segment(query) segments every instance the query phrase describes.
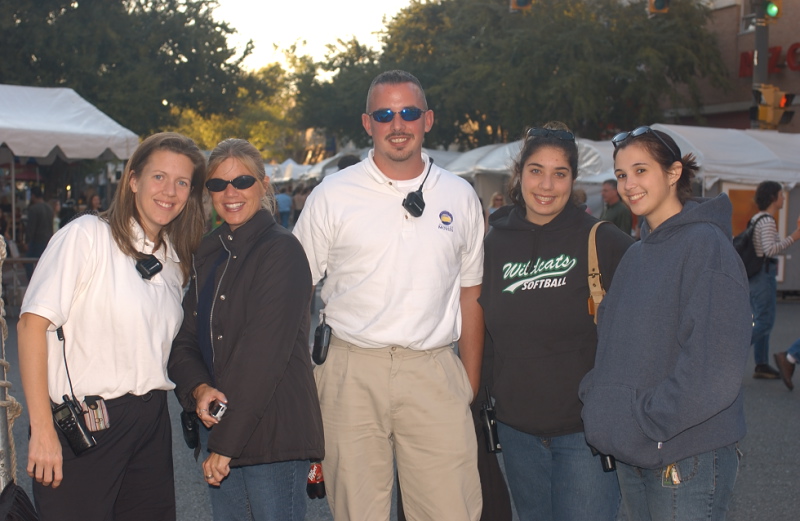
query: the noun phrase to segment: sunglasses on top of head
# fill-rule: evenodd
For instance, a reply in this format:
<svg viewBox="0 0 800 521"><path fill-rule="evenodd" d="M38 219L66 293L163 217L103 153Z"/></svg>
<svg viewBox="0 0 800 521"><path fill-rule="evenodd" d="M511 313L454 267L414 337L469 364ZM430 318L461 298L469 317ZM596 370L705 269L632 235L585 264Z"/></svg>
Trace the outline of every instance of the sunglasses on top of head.
<svg viewBox="0 0 800 521"><path fill-rule="evenodd" d="M395 112L389 109L380 109L367 114L376 121L382 123L387 123L393 121L395 114L399 114L403 120L409 122L418 120L426 110L413 107L405 108L397 112Z"/></svg>
<svg viewBox="0 0 800 521"><path fill-rule="evenodd" d="M225 191L228 185L232 185L235 189L240 190L248 189L256 183L256 177L249 175L241 175L231 180L227 180L216 178L209 179L205 184L206 188L211 192L221 192Z"/></svg>
<svg viewBox="0 0 800 521"><path fill-rule="evenodd" d="M651 134L657 138L659 142L669 150L673 157L673 161L680 161L680 155L655 131L648 126L641 126L631 131L625 132L621 132L612 138L612 143L615 149L619 147L621 144L630 139L634 139L646 134Z"/></svg>
<svg viewBox="0 0 800 521"><path fill-rule="evenodd" d="M573 133L568 131L533 127L527 131L526 139L537 138L553 138L568 141L575 141L575 137Z"/></svg>

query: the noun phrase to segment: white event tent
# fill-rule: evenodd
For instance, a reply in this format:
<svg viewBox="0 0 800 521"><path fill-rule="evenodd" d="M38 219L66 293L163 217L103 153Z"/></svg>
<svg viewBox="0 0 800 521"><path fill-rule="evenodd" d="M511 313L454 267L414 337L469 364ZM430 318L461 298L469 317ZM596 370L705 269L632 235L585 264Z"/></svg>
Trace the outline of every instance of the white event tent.
<svg viewBox="0 0 800 521"><path fill-rule="evenodd" d="M5 85L0 85L0 164L10 163L12 191L12 219L15 219L15 198L13 194L15 187L15 156L24 162L31 159L41 164L50 164L58 157L67 160L94 159L128 159L139 143L138 136L115 121L78 95L74 90L67 88L53 88Z"/></svg>

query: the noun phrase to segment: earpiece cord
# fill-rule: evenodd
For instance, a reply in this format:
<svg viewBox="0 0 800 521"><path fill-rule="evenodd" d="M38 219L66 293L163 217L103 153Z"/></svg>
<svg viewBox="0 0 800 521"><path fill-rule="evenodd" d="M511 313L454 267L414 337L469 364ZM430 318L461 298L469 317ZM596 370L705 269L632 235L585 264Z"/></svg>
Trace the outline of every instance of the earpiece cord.
<svg viewBox="0 0 800 521"><path fill-rule="evenodd" d="M417 191L421 194L423 189L424 184L426 181L429 175L434 161L432 157L429 157L429 166L427 171L425 177L420 185L420 186Z"/></svg>
<svg viewBox="0 0 800 521"><path fill-rule="evenodd" d="M65 367L71 396L75 404L79 403L75 396L68 367L66 355L66 345L65 338L62 327L58 327L56 331L58 337L62 342L62 351L64 359Z"/></svg>

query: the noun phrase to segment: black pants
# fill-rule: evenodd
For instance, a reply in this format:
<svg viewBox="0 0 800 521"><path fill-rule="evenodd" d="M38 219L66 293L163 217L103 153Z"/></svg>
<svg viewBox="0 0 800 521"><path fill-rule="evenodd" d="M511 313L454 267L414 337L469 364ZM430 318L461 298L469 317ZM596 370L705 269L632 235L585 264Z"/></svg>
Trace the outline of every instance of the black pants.
<svg viewBox="0 0 800 521"><path fill-rule="evenodd" d="M171 438L171 426L168 412L166 391L153 391L144 396L128 395L106 402L111 425L109 429L93 433L98 445L77 458L59 431L63 454L63 480L58 488L46 487L35 481L33 485L34 500L42 521L175 521L176 515Z"/></svg>

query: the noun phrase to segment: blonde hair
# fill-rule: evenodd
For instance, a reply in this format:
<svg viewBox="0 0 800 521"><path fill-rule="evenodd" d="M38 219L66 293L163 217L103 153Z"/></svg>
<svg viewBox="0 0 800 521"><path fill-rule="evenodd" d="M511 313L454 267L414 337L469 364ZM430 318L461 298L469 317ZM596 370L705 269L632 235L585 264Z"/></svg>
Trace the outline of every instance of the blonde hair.
<svg viewBox="0 0 800 521"><path fill-rule="evenodd" d="M245 168L265 188L265 193L261 200L261 206L274 214L276 210L274 195L271 183L264 184L266 177L264 162L258 150L248 141L241 139L229 138L220 142L211 153L209 159L206 180L210 179L224 161L231 158L238 160Z"/></svg>
<svg viewBox="0 0 800 521"><path fill-rule="evenodd" d="M153 154L158 151L164 150L185 156L192 162L193 168L190 194L185 207L178 216L160 230L155 242L154 250L159 249L164 244L164 236L168 236L180 261L180 267L184 283L188 281L191 268L191 256L198 247L203 234L204 224L202 205L202 184L205 178L206 168L205 158L193 140L178 133L166 132L152 135L144 140L136 149L126 166L114 198L107 211L100 216L109 223L114 240L122 252L135 259L143 259L145 255L135 245L130 223L132 217L141 227L142 221L137 208L135 194L131 188L131 179L139 177Z"/></svg>

